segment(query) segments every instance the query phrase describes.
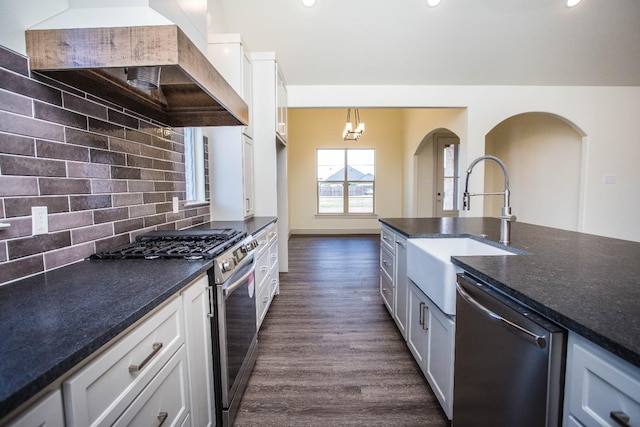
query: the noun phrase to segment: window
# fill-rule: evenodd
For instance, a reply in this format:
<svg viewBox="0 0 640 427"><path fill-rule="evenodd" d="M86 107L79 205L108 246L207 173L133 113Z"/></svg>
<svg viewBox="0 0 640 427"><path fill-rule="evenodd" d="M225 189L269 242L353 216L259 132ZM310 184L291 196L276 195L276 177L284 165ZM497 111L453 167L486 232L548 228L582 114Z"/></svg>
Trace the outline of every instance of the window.
<svg viewBox="0 0 640 427"><path fill-rule="evenodd" d="M318 214L374 214L375 162L375 149L317 149L317 176Z"/></svg>
<svg viewBox="0 0 640 427"><path fill-rule="evenodd" d="M185 159L186 200L191 203L196 202L205 202L205 168L204 147L207 138L202 135L202 130L199 128L184 128Z"/></svg>

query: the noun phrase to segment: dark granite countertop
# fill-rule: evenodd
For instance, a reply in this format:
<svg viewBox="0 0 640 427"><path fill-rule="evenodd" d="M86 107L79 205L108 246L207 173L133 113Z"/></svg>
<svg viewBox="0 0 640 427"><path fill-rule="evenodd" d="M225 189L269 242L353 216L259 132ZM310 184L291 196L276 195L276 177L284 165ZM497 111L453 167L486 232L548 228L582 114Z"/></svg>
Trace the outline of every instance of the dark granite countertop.
<svg viewBox="0 0 640 427"><path fill-rule="evenodd" d="M452 262L471 274L509 295L562 326L578 333L640 368L640 243L516 222L512 226L510 247L528 253L528 255L479 257L453 257ZM496 243L499 239L500 220L492 218L392 218L379 220L408 238L456 237L470 236L482 240L481 235L486 235L485 239Z"/></svg>
<svg viewBox="0 0 640 427"><path fill-rule="evenodd" d="M58 379L75 366L186 286L213 265L211 260L158 259L152 260L126 259L112 260L100 259L83 261L15 282L0 286L0 419ZM202 224L196 228L237 228L250 233L255 233L275 221L276 217L257 217L246 221L221 221Z"/></svg>

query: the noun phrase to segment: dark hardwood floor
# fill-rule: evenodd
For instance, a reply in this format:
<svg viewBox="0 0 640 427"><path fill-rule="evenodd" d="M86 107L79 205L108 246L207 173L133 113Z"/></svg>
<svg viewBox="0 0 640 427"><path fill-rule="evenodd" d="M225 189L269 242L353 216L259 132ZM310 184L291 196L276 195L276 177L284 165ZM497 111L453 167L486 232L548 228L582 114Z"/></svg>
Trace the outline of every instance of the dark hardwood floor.
<svg viewBox="0 0 640 427"><path fill-rule="evenodd" d="M381 300L378 292L379 258L379 236L335 237L294 237L289 240L289 272L280 275L280 295L275 297L259 334L259 355L238 413L234 426L292 426L449 426L448 421Z"/></svg>

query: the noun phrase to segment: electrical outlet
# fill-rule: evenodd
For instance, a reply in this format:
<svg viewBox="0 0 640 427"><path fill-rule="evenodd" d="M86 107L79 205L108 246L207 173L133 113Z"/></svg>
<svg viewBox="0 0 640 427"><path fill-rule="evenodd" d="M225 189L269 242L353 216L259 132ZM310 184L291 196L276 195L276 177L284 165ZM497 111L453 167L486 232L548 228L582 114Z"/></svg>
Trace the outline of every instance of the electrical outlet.
<svg viewBox="0 0 640 427"><path fill-rule="evenodd" d="M178 197L173 197L172 201L173 203L173 213L179 213L179 201Z"/></svg>
<svg viewBox="0 0 640 427"><path fill-rule="evenodd" d="M32 206L32 235L48 234L48 215L47 206Z"/></svg>

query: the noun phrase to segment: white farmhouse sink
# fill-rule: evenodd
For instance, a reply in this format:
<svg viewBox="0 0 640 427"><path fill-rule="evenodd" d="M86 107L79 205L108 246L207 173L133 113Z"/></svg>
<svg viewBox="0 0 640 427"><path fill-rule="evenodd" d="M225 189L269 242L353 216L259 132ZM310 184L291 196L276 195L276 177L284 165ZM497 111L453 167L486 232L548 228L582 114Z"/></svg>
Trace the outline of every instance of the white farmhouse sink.
<svg viewBox="0 0 640 427"><path fill-rule="evenodd" d="M461 272L460 268L452 264L450 260L452 256L490 256L517 255L509 251L469 238L419 238L408 240L407 249L407 269L409 278L435 303L447 314L455 316L456 288L456 273Z"/></svg>

